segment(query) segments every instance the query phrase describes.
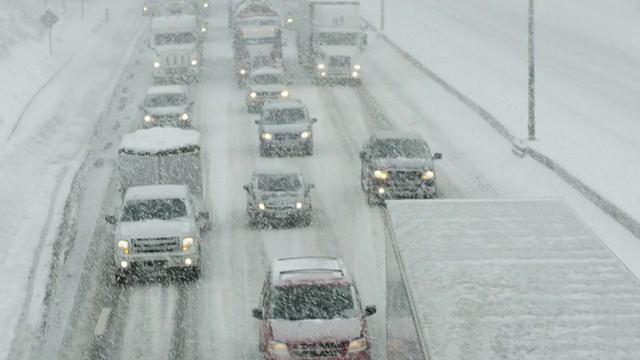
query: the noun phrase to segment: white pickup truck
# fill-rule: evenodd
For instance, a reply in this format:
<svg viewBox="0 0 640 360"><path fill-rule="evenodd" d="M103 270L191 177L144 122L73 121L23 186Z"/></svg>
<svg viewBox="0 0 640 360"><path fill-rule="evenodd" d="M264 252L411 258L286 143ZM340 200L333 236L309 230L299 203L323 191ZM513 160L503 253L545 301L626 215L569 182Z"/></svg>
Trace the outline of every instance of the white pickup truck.
<svg viewBox="0 0 640 360"><path fill-rule="evenodd" d="M180 270L186 279L195 279L199 277L201 269L200 246L202 239L199 222L208 220L209 214L198 209L196 202L185 185L150 185L131 187L127 190L118 216L106 216L106 222L116 225L113 243L115 265L116 269L115 280L119 283L126 283L132 275L140 275L150 271L166 270Z"/></svg>

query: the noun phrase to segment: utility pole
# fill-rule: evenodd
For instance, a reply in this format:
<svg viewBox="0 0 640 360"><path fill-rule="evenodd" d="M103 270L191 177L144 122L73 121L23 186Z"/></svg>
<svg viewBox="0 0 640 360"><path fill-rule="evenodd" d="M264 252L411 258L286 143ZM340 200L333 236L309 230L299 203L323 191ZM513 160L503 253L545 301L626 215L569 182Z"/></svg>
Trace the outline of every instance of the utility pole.
<svg viewBox="0 0 640 360"><path fill-rule="evenodd" d="M529 7L528 12L528 140L535 140L535 54L534 31L534 0L528 0Z"/></svg>
<svg viewBox="0 0 640 360"><path fill-rule="evenodd" d="M48 30L49 46L50 54L52 54L52 28L53 26L59 19L52 11L48 9L40 18L40 20L44 27L46 27Z"/></svg>
<svg viewBox="0 0 640 360"><path fill-rule="evenodd" d="M380 31L382 31L384 30L385 22L385 0L380 0L381 2L381 6L380 10L381 12L380 25Z"/></svg>

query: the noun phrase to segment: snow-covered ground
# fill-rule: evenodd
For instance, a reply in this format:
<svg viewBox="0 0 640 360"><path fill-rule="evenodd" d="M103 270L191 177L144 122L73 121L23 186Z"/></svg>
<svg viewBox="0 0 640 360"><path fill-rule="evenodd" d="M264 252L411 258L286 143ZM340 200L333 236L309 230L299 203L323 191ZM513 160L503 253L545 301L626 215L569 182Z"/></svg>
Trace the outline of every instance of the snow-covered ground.
<svg viewBox="0 0 640 360"><path fill-rule="evenodd" d="M49 68L35 81L19 70L3 73L7 83L21 83L15 90L15 103L3 110L2 134L6 135L0 157L2 191L0 204L2 244L8 244L1 263L0 294L11 294L0 308L0 357L7 357L16 330L21 334L12 353L16 358L37 358L28 345L54 351L62 358L75 358L101 354L111 358L162 358L175 351L189 352L183 358L214 354L221 358L251 358L256 355L255 322L250 316L251 308L256 305L266 262L278 256L315 254L342 255L360 285L364 301L384 308L383 270L384 230L379 210L368 207L359 189L359 147L371 129L399 129L419 132L445 157L437 166L441 196L449 198L564 197L637 276L640 272L636 254L640 253L640 241L546 168L529 158L520 159L510 154L510 144L492 130L483 120L414 67L387 44L371 35L366 65L369 69L362 88L312 86L292 65L297 80L290 93L304 100L317 121L316 153L312 158L262 159L257 154L255 115L246 114L243 91L235 88L232 75L230 39L226 25L226 0L214 1L211 41L205 44L206 79L197 86L195 127L203 133L206 176L215 223L204 250L203 280L190 286L159 283L143 284L124 290L114 286L110 277L109 244L112 229L104 225L99 216L113 211L117 196L110 176L114 164L107 160L102 167L81 172L84 188L72 190L72 180L90 150L98 158L114 159L118 139L137 123L137 105L150 83L148 71L151 54L141 51L137 38L146 28L136 2L93 0L83 22L76 11L56 26L61 52L53 54L59 66L39 64ZM388 17L388 29L396 21L399 36L408 41L434 41L452 52L438 51L440 75L453 74L455 86L470 86L492 112L518 135L525 126L525 97L510 101L486 89L480 78L487 75L492 89L506 97L524 89L523 81L495 77L496 68L516 71L523 43L516 41L514 46L471 32L446 32L458 36L457 42L412 35L410 30L449 19L441 14L429 20L428 1L395 0ZM292 162L316 185L317 223L307 229L256 231L245 228L243 188L254 166L263 162ZM38 326L56 232L69 232L59 226L69 191L82 195L68 200L75 213L70 215L78 225L77 241L65 244L62 277L71 279L48 296L56 298L44 334L50 336L45 343L30 343L28 334ZM33 32L7 48L9 55L0 61L18 69L48 50ZM511 65L490 64L493 58L486 58L470 71L459 63L473 56L456 54L455 49L475 49L486 57L500 49ZM579 153L563 152L578 167L605 156L593 156L589 148ZM534 146L554 146L550 136L540 105L540 140ZM634 182L617 175L622 184L608 188L629 201L637 192L625 193ZM104 338L94 335L95 324L103 312L111 317ZM38 90L63 64L67 64L30 105L19 123L20 113ZM373 340L381 338L384 312L371 318ZM579 178L598 181L612 175L590 168ZM634 160L608 156L610 168ZM517 33L509 21L494 31ZM375 6L365 3L365 16L375 17ZM109 3L111 22L103 23L105 4ZM616 141L597 143L607 150L617 148ZM409 43L410 50L427 49L432 45ZM546 50L563 58L566 48ZM108 103L117 87L120 95L115 104ZM487 4L506 6L507 1L490 0ZM600 133L610 135L621 128L612 127ZM494 22L491 11L478 13ZM467 5L460 0L439 6ZM587 42L581 51L596 52ZM489 51L476 44L483 38Z"/></svg>

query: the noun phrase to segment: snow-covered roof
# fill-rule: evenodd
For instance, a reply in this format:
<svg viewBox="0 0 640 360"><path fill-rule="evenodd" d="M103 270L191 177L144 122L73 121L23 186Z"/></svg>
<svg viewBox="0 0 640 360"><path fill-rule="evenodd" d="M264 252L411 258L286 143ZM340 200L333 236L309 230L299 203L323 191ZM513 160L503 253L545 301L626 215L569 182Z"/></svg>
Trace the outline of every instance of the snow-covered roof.
<svg viewBox="0 0 640 360"><path fill-rule="evenodd" d="M181 31L183 30L190 31L197 28L197 20L195 16L191 15L173 15L169 16L156 17L152 20L151 27L153 32L168 30L174 30Z"/></svg>
<svg viewBox="0 0 640 360"><path fill-rule="evenodd" d="M126 135L122 138L119 151L121 152L145 155L181 149L198 150L200 149L201 134L197 131L193 130L188 130L170 127L155 127L148 129L142 129Z"/></svg>
<svg viewBox="0 0 640 360"><path fill-rule="evenodd" d="M292 109L305 108L305 106L300 99L287 99L285 100L272 100L265 102L264 107L263 105L263 110L272 109Z"/></svg>
<svg viewBox="0 0 640 360"><path fill-rule="evenodd" d="M159 199L164 199L187 198L189 193L186 185L148 185L144 186L129 187L125 195L125 201L132 200Z"/></svg>
<svg viewBox="0 0 640 360"><path fill-rule="evenodd" d="M273 74L278 75L284 75L284 71L280 68L266 67L262 67L252 71L251 76L258 75L263 75L267 74L269 75Z"/></svg>
<svg viewBox="0 0 640 360"><path fill-rule="evenodd" d="M334 4L338 3L341 4L360 4L360 0L309 0L310 3L317 4Z"/></svg>
<svg viewBox="0 0 640 360"><path fill-rule="evenodd" d="M159 86L153 86L148 89L147 94L147 95L166 94L186 93L185 88L179 85L161 85Z"/></svg>
<svg viewBox="0 0 640 360"><path fill-rule="evenodd" d="M342 261L334 257L316 256L302 256L300 257L279 258L273 261L271 270L272 284L277 285L303 279L325 280L338 280L351 281Z"/></svg>
<svg viewBox="0 0 640 360"><path fill-rule="evenodd" d="M395 240L423 334L432 360L463 359L640 359L640 283L562 198L536 200L484 200L388 201L387 210Z"/></svg>

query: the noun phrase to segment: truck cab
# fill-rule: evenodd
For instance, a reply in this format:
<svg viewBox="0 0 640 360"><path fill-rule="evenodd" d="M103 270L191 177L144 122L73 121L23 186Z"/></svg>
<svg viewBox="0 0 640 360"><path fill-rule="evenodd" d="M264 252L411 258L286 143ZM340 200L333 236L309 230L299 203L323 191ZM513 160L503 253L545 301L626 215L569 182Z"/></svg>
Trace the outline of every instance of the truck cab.
<svg viewBox="0 0 640 360"><path fill-rule="evenodd" d="M155 54L152 64L153 79L156 84L168 82L187 83L198 81L202 62L202 29L194 15L177 15L154 18L151 25L152 35L150 46Z"/></svg>
<svg viewBox="0 0 640 360"><path fill-rule="evenodd" d="M126 283L131 276L152 271L180 270L189 279L198 278L200 274L200 243L202 239L197 223L200 216L207 216L198 211L193 197L185 185L148 185L129 188L125 195L118 216L106 216L107 222L116 225L113 241L113 253L115 264L115 278L118 283Z"/></svg>

